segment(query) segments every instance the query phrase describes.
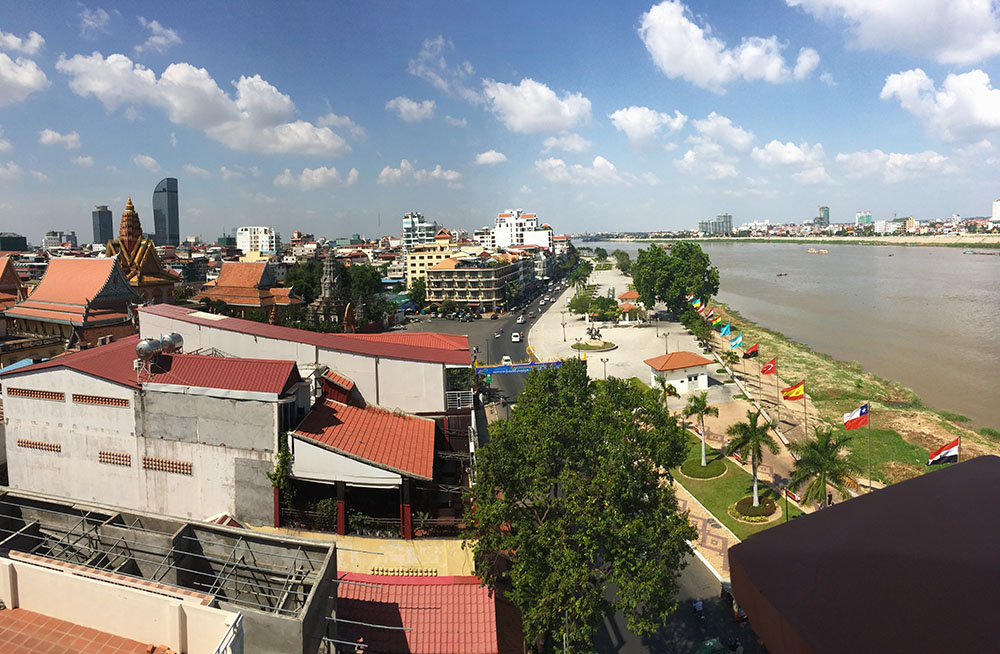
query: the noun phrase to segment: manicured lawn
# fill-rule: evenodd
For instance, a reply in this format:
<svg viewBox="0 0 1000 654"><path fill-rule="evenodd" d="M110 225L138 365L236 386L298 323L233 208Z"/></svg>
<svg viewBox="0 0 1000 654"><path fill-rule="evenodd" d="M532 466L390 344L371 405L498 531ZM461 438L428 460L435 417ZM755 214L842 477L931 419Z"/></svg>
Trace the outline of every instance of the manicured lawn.
<svg viewBox="0 0 1000 654"><path fill-rule="evenodd" d="M602 345L598 346L593 346L587 343L575 343L571 345L571 349L578 350L587 351L602 350L614 347L615 343L604 341Z"/></svg>
<svg viewBox="0 0 1000 654"><path fill-rule="evenodd" d="M890 480L882 466L891 462L903 465L912 470L914 476L923 473L928 454L927 450L904 440L896 431L887 429L871 429L872 477L883 482L898 481L898 477ZM863 477L867 478L868 462L868 435L866 427L851 432L853 437L849 444L849 459L861 468Z"/></svg>
<svg viewBox="0 0 1000 654"><path fill-rule="evenodd" d="M680 477L676 469L672 472L681 484L703 504L714 516L742 540L753 534L780 523L778 521L759 524L751 524L738 521L729 515L728 508L741 498L752 494L752 476L714 449L708 448L706 452L706 460L720 459L724 461L728 471L722 478L702 481ZM692 436L690 442L689 457L697 457L700 461L700 440ZM759 493L780 501L779 495L760 482L758 486ZM789 502L789 519L794 519L804 513ZM779 504L784 511L784 501Z"/></svg>
<svg viewBox="0 0 1000 654"><path fill-rule="evenodd" d="M706 466L701 466L700 455L691 458L684 462L681 467L682 473L688 477L698 479L707 479L717 477L723 474L726 469L725 463L721 457L706 458Z"/></svg>

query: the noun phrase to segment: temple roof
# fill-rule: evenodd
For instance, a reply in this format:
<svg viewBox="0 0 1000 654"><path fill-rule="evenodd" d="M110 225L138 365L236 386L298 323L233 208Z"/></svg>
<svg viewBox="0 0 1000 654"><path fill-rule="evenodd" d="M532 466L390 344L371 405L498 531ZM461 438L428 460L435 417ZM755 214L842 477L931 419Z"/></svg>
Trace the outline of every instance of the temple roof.
<svg viewBox="0 0 1000 654"><path fill-rule="evenodd" d="M25 297L26 293L25 287L15 269L12 261L9 256L0 256L0 311L4 311L8 309Z"/></svg>
<svg viewBox="0 0 1000 654"><path fill-rule="evenodd" d="M137 287L147 286L172 285L176 280L164 266L156 251L155 245L152 240L143 236L142 229L138 214L129 198L121 219L119 238L108 243L106 250L106 257L117 257L123 274L130 284Z"/></svg>
<svg viewBox="0 0 1000 654"><path fill-rule="evenodd" d="M292 289L278 286L266 262L224 262L218 278L213 285L206 285L193 299L197 301L208 299L215 301L222 301L229 305L260 308L304 304L304 299L292 293Z"/></svg>

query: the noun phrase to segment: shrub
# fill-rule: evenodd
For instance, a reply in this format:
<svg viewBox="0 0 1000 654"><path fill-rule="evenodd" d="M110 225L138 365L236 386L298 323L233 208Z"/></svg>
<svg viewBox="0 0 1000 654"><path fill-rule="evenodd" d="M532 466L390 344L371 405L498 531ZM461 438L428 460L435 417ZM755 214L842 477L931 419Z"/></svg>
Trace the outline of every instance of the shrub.
<svg viewBox="0 0 1000 654"><path fill-rule="evenodd" d="M961 414L949 411L938 411L939 415L946 420L953 422L968 422L969 418Z"/></svg>
<svg viewBox="0 0 1000 654"><path fill-rule="evenodd" d="M990 427L984 427L979 430L979 433L982 435L987 436L995 438L1000 438L1000 430L995 429Z"/></svg>
<svg viewBox="0 0 1000 654"><path fill-rule="evenodd" d="M741 499L734 505L735 512L742 518L749 518L760 517L765 518L774 514L777 510L777 506L773 499L765 496L759 498L759 506L753 507L753 497L749 496Z"/></svg>
<svg viewBox="0 0 1000 654"><path fill-rule="evenodd" d="M705 467L701 465L700 456L687 459L681 466L681 472L688 477L698 479L708 479L720 476L726 472L726 465L724 460L720 457L707 459Z"/></svg>

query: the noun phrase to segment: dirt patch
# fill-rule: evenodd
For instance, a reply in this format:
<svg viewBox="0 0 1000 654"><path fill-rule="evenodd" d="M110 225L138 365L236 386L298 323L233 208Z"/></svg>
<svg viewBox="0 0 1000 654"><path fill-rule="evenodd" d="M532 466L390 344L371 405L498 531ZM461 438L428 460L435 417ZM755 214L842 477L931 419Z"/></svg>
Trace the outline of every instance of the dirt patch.
<svg viewBox="0 0 1000 654"><path fill-rule="evenodd" d="M892 484L919 476L924 472L920 466L894 461L889 461L882 464L882 471L889 484Z"/></svg>

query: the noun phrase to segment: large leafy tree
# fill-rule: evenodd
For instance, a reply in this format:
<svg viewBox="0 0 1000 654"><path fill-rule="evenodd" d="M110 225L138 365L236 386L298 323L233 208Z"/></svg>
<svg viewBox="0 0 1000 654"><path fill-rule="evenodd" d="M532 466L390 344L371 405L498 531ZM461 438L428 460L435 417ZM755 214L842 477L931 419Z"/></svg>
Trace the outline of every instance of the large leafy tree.
<svg viewBox="0 0 1000 654"><path fill-rule="evenodd" d="M661 301L672 311L679 314L687 305L686 295L692 294L705 300L717 293L719 286L719 273L698 243L691 241L674 242L669 254L655 243L645 250L640 249L636 260L632 267L632 275L635 287L646 306L652 306L655 301Z"/></svg>
<svg viewBox="0 0 1000 654"><path fill-rule="evenodd" d="M307 304L311 302L319 295L323 265L316 261L302 261L288 268L285 279L285 285L292 287L294 293L304 299Z"/></svg>
<svg viewBox="0 0 1000 654"><path fill-rule="evenodd" d="M532 372L510 418L492 423L490 441L477 452L476 483L471 493L474 512L464 536L473 550L477 572L491 588L509 588L509 596L520 610L527 640L541 650L551 650L567 639L570 651L591 651L594 632L604 619L621 609L635 633L652 634L676 606L677 578L696 533L679 509L666 470L684 460L684 437L677 423L648 393L614 377L598 384L588 379L583 361L568 360L558 369Z"/></svg>
<svg viewBox="0 0 1000 654"><path fill-rule="evenodd" d="M408 295L410 299L418 308L422 308L426 300L426 281L424 277L416 277L411 283L408 291Z"/></svg>
<svg viewBox="0 0 1000 654"><path fill-rule="evenodd" d="M769 432L774 426L773 422L758 425L761 415L760 411L755 412L751 409L747 411L748 421L734 424L729 427L727 434L733 438L728 444L726 450L727 456L737 452L744 460L749 459L751 463L753 482L753 506L759 506L758 483L758 467L763 459L763 451L765 447L773 454L777 454L779 450L777 443Z"/></svg>
<svg viewBox="0 0 1000 654"><path fill-rule="evenodd" d="M825 502L827 484L831 485L839 491L842 496L847 497L849 488L857 489L859 485L856 478L861 472L860 467L848 460L848 443L852 437L845 431L835 432L828 426L814 427L815 438L806 442L793 444L791 448L798 458L794 465L790 482L792 488L797 489L807 483L803 498L806 503L814 501Z"/></svg>
<svg viewBox="0 0 1000 654"><path fill-rule="evenodd" d="M630 274L632 262L630 256L624 251L620 249L617 249L612 252L612 256L616 259L616 266L623 274L628 275Z"/></svg>
<svg viewBox="0 0 1000 654"><path fill-rule="evenodd" d="M583 314L588 312L592 302L592 298L585 293L576 293L569 302L568 307L569 311L576 314Z"/></svg>
<svg viewBox="0 0 1000 654"><path fill-rule="evenodd" d="M705 391L698 394L690 396L682 414L686 417L697 416L700 426L702 440L701 447L701 465L706 467L706 439L704 423L704 416L707 415L718 417L719 412L717 407L709 406L707 400L708 393Z"/></svg>

